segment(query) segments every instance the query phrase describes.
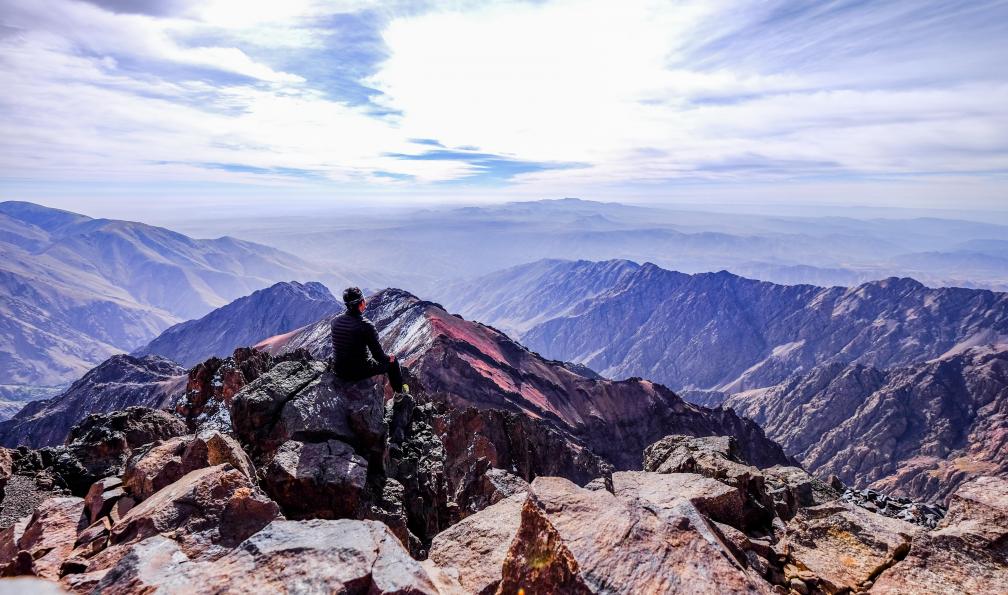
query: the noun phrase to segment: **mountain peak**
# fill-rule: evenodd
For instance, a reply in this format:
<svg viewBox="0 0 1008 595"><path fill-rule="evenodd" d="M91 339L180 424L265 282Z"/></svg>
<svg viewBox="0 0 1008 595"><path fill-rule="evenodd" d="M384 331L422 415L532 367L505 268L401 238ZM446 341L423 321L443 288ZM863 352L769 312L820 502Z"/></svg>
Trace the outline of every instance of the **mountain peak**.
<svg viewBox="0 0 1008 595"><path fill-rule="evenodd" d="M253 345L268 336L293 330L343 309L342 303L333 296L326 286L319 282L280 282L234 301L213 311L199 319L189 321L173 326L135 353L140 354L156 353L167 356L188 366L192 366L213 356L227 356L237 347Z"/></svg>

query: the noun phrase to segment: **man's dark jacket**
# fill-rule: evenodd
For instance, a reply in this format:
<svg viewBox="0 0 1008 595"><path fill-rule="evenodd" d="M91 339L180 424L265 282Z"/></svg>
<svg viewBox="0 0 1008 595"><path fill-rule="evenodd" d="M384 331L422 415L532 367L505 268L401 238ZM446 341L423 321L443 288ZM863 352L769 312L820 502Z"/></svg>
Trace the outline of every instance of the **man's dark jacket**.
<svg viewBox="0 0 1008 595"><path fill-rule="evenodd" d="M386 371L389 364L389 358L382 349L374 325L358 309L350 309L334 319L331 325L331 333L333 345L333 368L336 374L346 380L359 380Z"/></svg>

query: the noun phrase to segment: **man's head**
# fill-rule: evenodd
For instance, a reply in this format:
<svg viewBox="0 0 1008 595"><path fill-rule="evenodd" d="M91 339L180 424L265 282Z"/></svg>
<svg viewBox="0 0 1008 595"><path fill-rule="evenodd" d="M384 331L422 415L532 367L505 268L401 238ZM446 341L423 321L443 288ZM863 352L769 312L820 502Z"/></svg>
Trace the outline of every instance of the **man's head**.
<svg viewBox="0 0 1008 595"><path fill-rule="evenodd" d="M348 287L343 293L343 300L348 311L358 310L358 311L363 312L366 304L362 291L357 287Z"/></svg>

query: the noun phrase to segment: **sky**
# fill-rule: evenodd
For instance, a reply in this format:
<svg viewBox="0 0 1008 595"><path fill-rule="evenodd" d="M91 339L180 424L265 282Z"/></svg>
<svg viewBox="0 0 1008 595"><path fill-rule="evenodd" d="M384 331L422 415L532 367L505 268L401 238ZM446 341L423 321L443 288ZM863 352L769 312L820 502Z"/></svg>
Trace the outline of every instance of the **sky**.
<svg viewBox="0 0 1008 595"><path fill-rule="evenodd" d="M1008 210L1008 1L672 2L605 1L440 2L284 0L2 0L0 15L0 199L27 199L71 208L87 204L184 205L230 201L293 202L470 201L576 197L634 202L785 203Z"/></svg>

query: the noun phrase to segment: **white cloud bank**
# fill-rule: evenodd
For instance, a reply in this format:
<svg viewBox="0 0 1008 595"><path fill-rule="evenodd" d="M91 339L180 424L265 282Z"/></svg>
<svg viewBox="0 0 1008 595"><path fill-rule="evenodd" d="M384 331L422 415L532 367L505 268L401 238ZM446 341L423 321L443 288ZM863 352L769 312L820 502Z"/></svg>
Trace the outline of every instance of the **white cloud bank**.
<svg viewBox="0 0 1008 595"><path fill-rule="evenodd" d="M196 182L208 184L236 182L292 192L307 188L338 193L373 191L458 195L655 197L724 193L726 184L757 195L789 195L799 186L811 201L820 193L835 199L854 186L871 200L951 206L965 198L987 207L1003 207L1008 157L1008 76L1001 63L1008 50L1008 9L1004 2L978 2L949 7L939 3L789 3L585 1L462 3L416 9L401 4L298 2L148 3L147 15L116 12L118 3L59 0L14 0L3 7L0 41L0 180L19 191L53 180L82 184ZM380 48L356 39L362 22L374 24ZM356 80L326 80L325 73L357 70ZM354 86L375 91L368 102L350 98ZM435 156L432 146L410 141L417 138L438 140L445 149ZM470 159L467 150L494 158ZM348 13L359 21L340 25Z"/></svg>

